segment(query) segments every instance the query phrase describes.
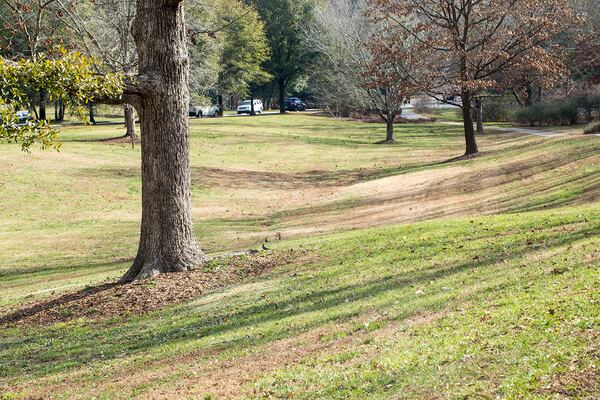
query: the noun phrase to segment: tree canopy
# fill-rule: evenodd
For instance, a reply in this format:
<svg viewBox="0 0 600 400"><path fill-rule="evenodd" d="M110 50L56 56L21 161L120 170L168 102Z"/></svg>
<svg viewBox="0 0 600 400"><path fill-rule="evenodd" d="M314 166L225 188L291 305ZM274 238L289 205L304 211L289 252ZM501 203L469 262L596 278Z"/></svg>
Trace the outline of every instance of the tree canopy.
<svg viewBox="0 0 600 400"><path fill-rule="evenodd" d="M1 116L0 142L20 144L23 150L28 150L37 143L42 149L51 148L60 149L60 144L57 140L57 130L43 120L31 120L19 122L16 112L23 110L31 111L34 107L35 94L44 90L52 100L60 99L70 106L85 121L86 111L82 106L97 97L118 97L123 85L122 76L115 74L97 75L94 70L92 60L81 53L62 50L54 57L41 55L35 59L21 59L15 62L0 58L0 109Z"/></svg>

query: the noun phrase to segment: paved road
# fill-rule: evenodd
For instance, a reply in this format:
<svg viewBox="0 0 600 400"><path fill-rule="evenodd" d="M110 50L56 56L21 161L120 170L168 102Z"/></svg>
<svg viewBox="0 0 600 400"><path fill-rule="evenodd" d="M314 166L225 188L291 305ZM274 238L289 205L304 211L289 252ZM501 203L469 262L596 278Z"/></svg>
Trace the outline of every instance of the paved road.
<svg viewBox="0 0 600 400"><path fill-rule="evenodd" d="M302 111L298 112L290 111L286 112L289 114L313 114L318 113L323 111L320 110L305 110L307 111ZM264 111L260 114L256 114L255 116L277 115L280 114L279 110L274 110L276 111ZM247 117L251 115L245 114L225 114L224 117Z"/></svg>
<svg viewBox="0 0 600 400"><path fill-rule="evenodd" d="M495 129L509 132L522 133L543 137L555 137L564 136L566 133L547 131L535 129L516 127L517 128L499 127Z"/></svg>
<svg viewBox="0 0 600 400"><path fill-rule="evenodd" d="M404 118L410 120L426 119L427 118L423 116L414 112L413 107L412 105L407 105L402 107L402 113L399 117Z"/></svg>

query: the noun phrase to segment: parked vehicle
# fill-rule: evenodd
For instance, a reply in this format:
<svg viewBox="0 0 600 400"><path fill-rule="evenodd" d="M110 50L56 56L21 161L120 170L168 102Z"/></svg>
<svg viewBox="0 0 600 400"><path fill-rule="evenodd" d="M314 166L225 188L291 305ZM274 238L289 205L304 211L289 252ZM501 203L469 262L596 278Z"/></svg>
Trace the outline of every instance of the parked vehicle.
<svg viewBox="0 0 600 400"><path fill-rule="evenodd" d="M237 108L237 114L243 114L245 113L250 114L251 112L251 100L244 100ZM261 100L254 100L254 112L258 114L262 113L263 111L263 104Z"/></svg>
<svg viewBox="0 0 600 400"><path fill-rule="evenodd" d="M29 121L33 119L29 111L25 110L23 111L17 111L16 114L17 120L17 124L22 125L26 124Z"/></svg>
<svg viewBox="0 0 600 400"><path fill-rule="evenodd" d="M288 98L284 99L285 110L288 111L303 111L307 108L305 103L300 99L296 97L292 97L294 98Z"/></svg>
<svg viewBox="0 0 600 400"><path fill-rule="evenodd" d="M217 117L219 111L219 107L215 105L210 105L208 106L190 106L189 109L189 116L192 117L201 118L205 116Z"/></svg>

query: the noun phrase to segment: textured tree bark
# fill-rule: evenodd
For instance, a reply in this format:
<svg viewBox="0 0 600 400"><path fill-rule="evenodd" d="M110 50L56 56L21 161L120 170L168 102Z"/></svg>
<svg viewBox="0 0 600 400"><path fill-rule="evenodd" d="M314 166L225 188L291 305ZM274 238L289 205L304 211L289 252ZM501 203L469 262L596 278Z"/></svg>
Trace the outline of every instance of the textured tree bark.
<svg viewBox="0 0 600 400"><path fill-rule="evenodd" d="M134 107L130 104L124 104L123 107L124 111L124 115L126 130L125 136L133 139L137 139L135 128L135 114Z"/></svg>
<svg viewBox="0 0 600 400"><path fill-rule="evenodd" d="M140 117L142 138L142 216L140 242L137 255L131 267L121 280L129 281L151 277L161 273L185 271L197 268L207 259L196 241L191 213L188 129L188 56L186 44L184 16L182 2L177 0L138 0L136 17L133 27L133 34L139 54L139 80L143 85L135 105Z"/></svg>
<svg viewBox="0 0 600 400"><path fill-rule="evenodd" d="M474 129L473 124L472 112L471 95L468 91L463 90L461 94L465 138L466 146L465 155L469 155L478 153L478 148L476 142Z"/></svg>

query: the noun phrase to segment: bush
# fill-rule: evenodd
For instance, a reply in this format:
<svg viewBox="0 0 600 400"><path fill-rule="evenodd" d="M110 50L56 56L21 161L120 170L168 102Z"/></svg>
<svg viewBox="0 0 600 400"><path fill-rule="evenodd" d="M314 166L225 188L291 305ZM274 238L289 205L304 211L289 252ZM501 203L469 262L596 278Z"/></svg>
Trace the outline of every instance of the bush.
<svg viewBox="0 0 600 400"><path fill-rule="evenodd" d="M532 126L537 125L572 125L578 123L578 121L589 122L599 118L600 116L600 95L589 95L587 96L580 96L567 99L550 101L538 103L521 110L516 113L516 122Z"/></svg>
<svg viewBox="0 0 600 400"><path fill-rule="evenodd" d="M530 126L541 125L571 125L577 123L579 113L577 101L572 99L554 101L537 103L521 110L516 113L516 121L522 124L526 124Z"/></svg>
<svg viewBox="0 0 600 400"><path fill-rule="evenodd" d="M590 95L586 96L581 96L574 99L580 111L585 122L590 122L600 118L600 95Z"/></svg>
<svg viewBox="0 0 600 400"><path fill-rule="evenodd" d="M584 134L600 134L600 122L596 122L589 125L588 126L584 131Z"/></svg>
<svg viewBox="0 0 600 400"><path fill-rule="evenodd" d="M498 97L487 97L483 99L483 122L511 122L515 120L515 116L520 107L512 95L506 95Z"/></svg>

